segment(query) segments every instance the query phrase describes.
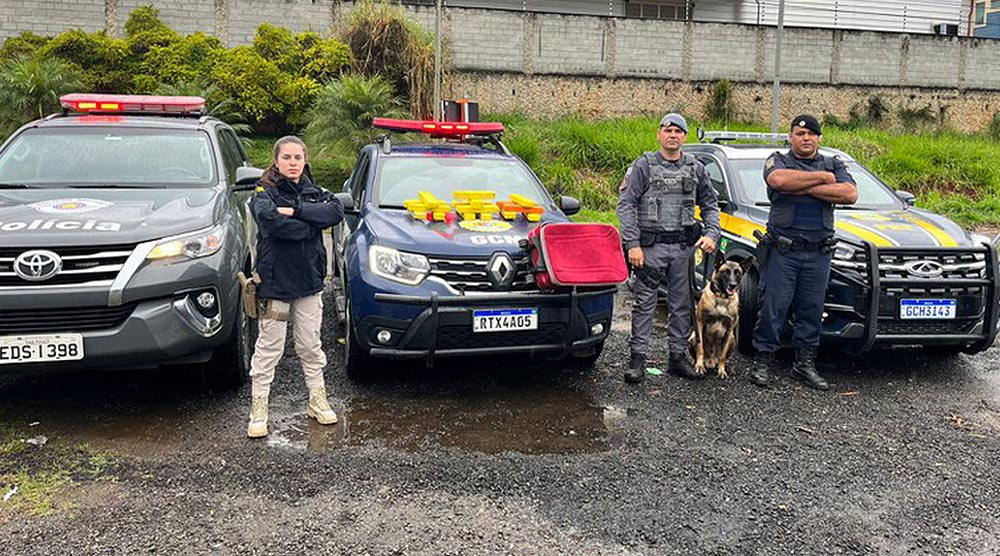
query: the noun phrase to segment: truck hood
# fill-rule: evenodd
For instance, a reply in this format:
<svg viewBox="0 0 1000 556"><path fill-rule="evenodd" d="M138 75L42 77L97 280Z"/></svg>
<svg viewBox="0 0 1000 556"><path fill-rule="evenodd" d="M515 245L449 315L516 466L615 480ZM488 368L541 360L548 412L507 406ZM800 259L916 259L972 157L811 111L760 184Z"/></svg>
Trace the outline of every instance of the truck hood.
<svg viewBox="0 0 1000 556"><path fill-rule="evenodd" d="M518 245L519 239L525 239L530 231L544 222L568 222L567 218L559 212L549 212L543 213L541 222L528 222L520 216L514 221L497 220L483 221L430 222L415 219L408 211L391 209L375 209L366 214L366 224L376 237L379 244L405 251L429 255L464 257L487 257L495 251L505 251L512 254L521 251Z"/></svg>
<svg viewBox="0 0 1000 556"><path fill-rule="evenodd" d="M968 247L973 245L970 237L961 227L945 217L926 211L914 208L875 211L871 210L853 210L845 209L836 211L836 232L839 237L856 241L860 240L869 241L880 247Z"/></svg>
<svg viewBox="0 0 1000 556"><path fill-rule="evenodd" d="M0 191L0 244L7 246L32 247L48 247L105 244L133 244L174 235L207 227L214 222L227 198L216 188L192 189L41 189Z"/></svg>

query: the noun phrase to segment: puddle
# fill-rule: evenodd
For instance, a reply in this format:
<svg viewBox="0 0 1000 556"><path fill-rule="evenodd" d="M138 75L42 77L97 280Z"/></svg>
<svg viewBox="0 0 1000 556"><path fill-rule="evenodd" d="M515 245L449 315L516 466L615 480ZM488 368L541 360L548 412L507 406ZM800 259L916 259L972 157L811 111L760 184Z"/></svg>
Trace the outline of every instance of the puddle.
<svg viewBox="0 0 1000 556"><path fill-rule="evenodd" d="M541 388L533 391L500 391L455 395L394 398L364 397L353 399L346 411L339 413L340 421L334 426L322 426L300 413L273 423L267 443L271 446L302 451L321 452L373 442L392 448L414 452L436 447L446 447L490 454L512 451L527 454L562 454L603 452L617 445L627 413L623 408L597 406L579 393L570 389Z"/></svg>

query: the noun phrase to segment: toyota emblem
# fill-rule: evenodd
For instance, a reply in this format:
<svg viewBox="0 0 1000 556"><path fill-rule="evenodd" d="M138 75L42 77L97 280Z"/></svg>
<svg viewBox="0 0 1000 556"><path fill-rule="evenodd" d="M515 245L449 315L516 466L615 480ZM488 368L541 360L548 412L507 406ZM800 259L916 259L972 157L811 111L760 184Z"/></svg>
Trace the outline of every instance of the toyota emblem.
<svg viewBox="0 0 1000 556"><path fill-rule="evenodd" d="M936 277L942 274L943 270L943 266L941 263L931 260L918 260L907 262L904 266L905 270L911 275L919 277L930 278Z"/></svg>
<svg viewBox="0 0 1000 556"><path fill-rule="evenodd" d="M496 290L505 290L510 289L516 274L516 267L512 259L507 253L501 252L496 252L490 259L487 266L487 273L490 281Z"/></svg>
<svg viewBox="0 0 1000 556"><path fill-rule="evenodd" d="M13 268L15 273L24 280L36 282L50 279L58 273L62 267L62 261L58 254L47 250L34 250L24 252L14 260Z"/></svg>

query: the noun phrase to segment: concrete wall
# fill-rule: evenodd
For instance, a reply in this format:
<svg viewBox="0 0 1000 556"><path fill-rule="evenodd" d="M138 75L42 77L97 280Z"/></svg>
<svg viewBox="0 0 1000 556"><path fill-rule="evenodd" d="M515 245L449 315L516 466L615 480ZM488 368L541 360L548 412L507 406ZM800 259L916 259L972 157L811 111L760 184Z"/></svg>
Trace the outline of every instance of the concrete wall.
<svg viewBox="0 0 1000 556"><path fill-rule="evenodd" d="M652 89L676 90L677 81L687 90L704 92L711 82L725 78L738 84L738 90L753 91L752 98L770 99L768 88L774 73L773 61L776 33L773 27L720 23L656 21L598 16L565 15L499 10L448 8L443 18L443 35L452 47L452 66L457 75L493 75L498 91L508 90L508 97L497 106L517 104L528 111L554 109L590 113L589 103L574 107L555 100L563 96L559 90L533 96L540 104L532 104L510 92L536 90L528 77L552 76L537 83L570 87L580 100L590 96L576 84L600 84L601 91L618 90L614 80L624 80L628 91L638 82L659 83ZM901 98L933 98L975 91L1000 91L1000 41L977 38L787 27L780 76L786 91L866 90L907 91ZM250 43L257 26L264 21L298 30L331 33L353 8L353 3L327 0L0 0L0 39L24 31L52 35L72 27L122 34L124 24L133 8L151 3L158 8L164 21L182 33L211 32L231 46ZM433 29L435 12L429 7L409 7L410 15L428 29ZM611 115L633 99L606 98L604 113ZM488 79L470 77L461 83L480 90ZM659 94L639 104L660 106L670 103ZM978 107L971 110L980 115L987 109Z"/></svg>

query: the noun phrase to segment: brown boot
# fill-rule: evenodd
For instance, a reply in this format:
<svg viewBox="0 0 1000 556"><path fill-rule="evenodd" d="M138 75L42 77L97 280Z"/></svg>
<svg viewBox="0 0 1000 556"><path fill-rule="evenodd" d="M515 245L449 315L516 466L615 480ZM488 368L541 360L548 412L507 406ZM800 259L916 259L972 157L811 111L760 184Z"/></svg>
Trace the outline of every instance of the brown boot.
<svg viewBox="0 0 1000 556"><path fill-rule="evenodd" d="M311 390L307 411L308 416L316 419L318 423L325 425L333 424L337 422L337 416L330 406L324 387Z"/></svg>
<svg viewBox="0 0 1000 556"><path fill-rule="evenodd" d="M252 397L252 402L247 431L248 437L253 438L265 437L268 433L268 395L264 394L258 395Z"/></svg>

